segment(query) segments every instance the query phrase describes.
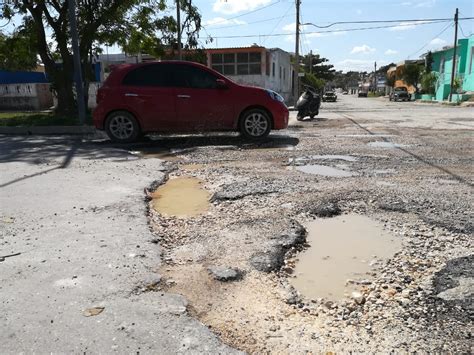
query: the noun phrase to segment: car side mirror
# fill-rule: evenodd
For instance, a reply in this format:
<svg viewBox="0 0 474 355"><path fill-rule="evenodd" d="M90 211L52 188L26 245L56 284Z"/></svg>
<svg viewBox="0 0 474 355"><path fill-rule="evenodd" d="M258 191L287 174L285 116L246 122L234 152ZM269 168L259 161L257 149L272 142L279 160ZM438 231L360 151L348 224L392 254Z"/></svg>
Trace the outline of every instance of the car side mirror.
<svg viewBox="0 0 474 355"><path fill-rule="evenodd" d="M216 84L218 89L227 89L228 87L228 86L225 80L221 79L216 79Z"/></svg>

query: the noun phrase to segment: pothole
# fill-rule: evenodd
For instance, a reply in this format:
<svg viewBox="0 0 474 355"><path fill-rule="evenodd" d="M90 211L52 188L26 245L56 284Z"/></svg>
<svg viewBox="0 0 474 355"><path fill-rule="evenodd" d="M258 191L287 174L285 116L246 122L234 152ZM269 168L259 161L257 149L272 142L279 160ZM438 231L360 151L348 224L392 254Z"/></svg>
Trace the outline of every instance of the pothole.
<svg viewBox="0 0 474 355"><path fill-rule="evenodd" d="M377 141L373 142L369 142L368 145L372 147L380 148L393 149L398 148L407 147L407 145L399 144L391 142L380 141Z"/></svg>
<svg viewBox="0 0 474 355"><path fill-rule="evenodd" d="M163 185L159 187L156 191L151 194L153 209L159 213L166 216L185 217L192 217L207 212L210 204L209 201L210 193L201 187L203 181L193 177L180 177L178 178L170 179Z"/></svg>
<svg viewBox="0 0 474 355"><path fill-rule="evenodd" d="M353 172L332 167L323 165L313 164L315 165L305 165L293 167L289 167L305 173L312 174L329 177L349 177L357 175L357 174Z"/></svg>
<svg viewBox="0 0 474 355"><path fill-rule="evenodd" d="M369 278L368 274L374 265L393 256L402 247L399 239L384 230L381 224L365 216L354 214L349 214L327 219L318 220L308 224L307 228L308 232L307 241L311 247L299 255L299 260L296 264L294 272L295 277L290 279L290 283L305 297L314 299L321 298L336 300L344 298L357 288L358 284L364 283Z"/></svg>

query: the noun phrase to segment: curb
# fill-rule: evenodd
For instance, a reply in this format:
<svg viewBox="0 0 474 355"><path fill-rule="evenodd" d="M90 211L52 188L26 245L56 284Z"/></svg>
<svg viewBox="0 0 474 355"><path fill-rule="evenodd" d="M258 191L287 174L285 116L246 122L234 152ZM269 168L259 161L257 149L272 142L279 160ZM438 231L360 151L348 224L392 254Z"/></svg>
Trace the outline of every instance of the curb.
<svg viewBox="0 0 474 355"><path fill-rule="evenodd" d="M0 134L9 135L49 135L60 134L75 135L92 134L96 133L95 127L91 126L17 126L15 127L0 127Z"/></svg>

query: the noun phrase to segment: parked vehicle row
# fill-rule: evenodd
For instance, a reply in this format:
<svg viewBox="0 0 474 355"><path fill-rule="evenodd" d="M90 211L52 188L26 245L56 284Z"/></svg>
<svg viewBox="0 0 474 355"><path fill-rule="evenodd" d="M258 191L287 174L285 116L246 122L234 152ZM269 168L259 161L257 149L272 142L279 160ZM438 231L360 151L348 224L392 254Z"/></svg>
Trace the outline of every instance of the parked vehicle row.
<svg viewBox="0 0 474 355"><path fill-rule="evenodd" d="M408 91L406 87L397 87L390 93L389 98L389 100L392 101L408 101L411 99L411 95L408 92Z"/></svg>
<svg viewBox="0 0 474 355"><path fill-rule="evenodd" d="M97 106L93 114L95 127L106 132L114 142L134 142L142 135L150 132L175 133L221 131L239 131L247 139L260 139L266 137L272 129L277 130L284 129L288 127L289 112L282 96L273 91L261 88L239 85L217 72L201 64L182 61L164 61L147 63L120 65L113 70L97 93Z"/></svg>

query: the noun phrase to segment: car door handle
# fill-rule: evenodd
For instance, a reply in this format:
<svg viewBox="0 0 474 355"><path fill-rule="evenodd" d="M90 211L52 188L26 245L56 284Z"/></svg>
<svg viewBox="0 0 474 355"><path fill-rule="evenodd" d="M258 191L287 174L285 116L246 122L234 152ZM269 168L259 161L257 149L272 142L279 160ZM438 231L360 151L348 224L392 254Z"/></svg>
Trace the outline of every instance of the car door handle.
<svg viewBox="0 0 474 355"><path fill-rule="evenodd" d="M125 93L125 96L128 97L137 97L140 95L133 93Z"/></svg>
<svg viewBox="0 0 474 355"><path fill-rule="evenodd" d="M190 95L177 95L178 99L179 98L187 99L191 97Z"/></svg>

